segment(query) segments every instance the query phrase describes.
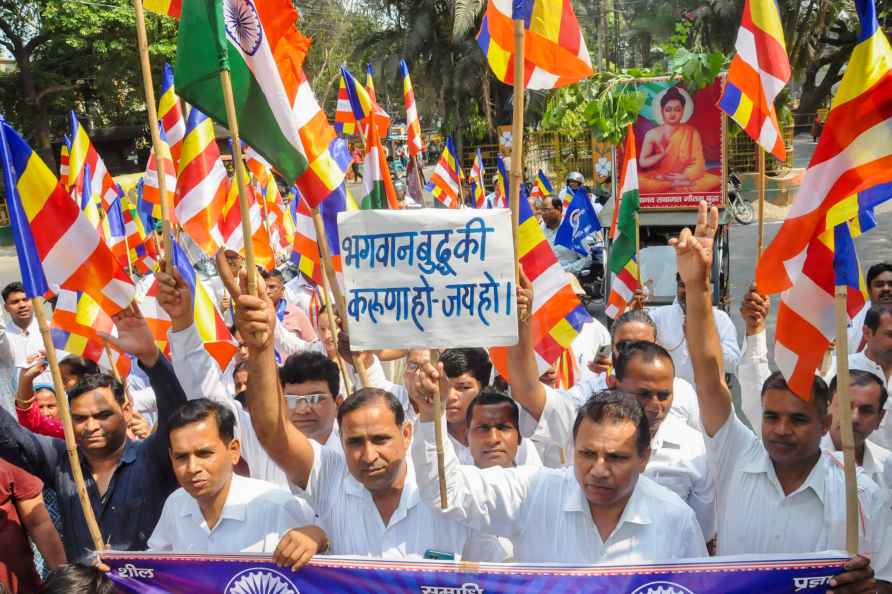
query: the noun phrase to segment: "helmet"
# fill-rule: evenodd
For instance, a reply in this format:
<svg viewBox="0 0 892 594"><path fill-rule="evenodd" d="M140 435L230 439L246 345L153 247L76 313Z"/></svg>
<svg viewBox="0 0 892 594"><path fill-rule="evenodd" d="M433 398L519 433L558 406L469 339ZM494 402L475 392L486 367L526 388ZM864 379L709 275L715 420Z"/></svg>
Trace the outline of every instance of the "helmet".
<svg viewBox="0 0 892 594"><path fill-rule="evenodd" d="M577 171L573 171L568 174L566 179L567 183L573 181L577 182L581 185L583 185L585 180L583 174Z"/></svg>

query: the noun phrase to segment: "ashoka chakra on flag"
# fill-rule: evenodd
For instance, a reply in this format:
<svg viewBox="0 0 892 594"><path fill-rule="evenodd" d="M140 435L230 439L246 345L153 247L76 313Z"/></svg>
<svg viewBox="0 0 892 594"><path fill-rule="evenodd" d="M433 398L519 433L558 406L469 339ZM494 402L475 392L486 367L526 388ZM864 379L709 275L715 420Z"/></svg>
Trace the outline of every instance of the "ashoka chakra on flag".
<svg viewBox="0 0 892 594"><path fill-rule="evenodd" d="M225 28L227 36L243 50L247 55L253 55L261 44L263 32L255 6L251 0L226 0L223 7Z"/></svg>

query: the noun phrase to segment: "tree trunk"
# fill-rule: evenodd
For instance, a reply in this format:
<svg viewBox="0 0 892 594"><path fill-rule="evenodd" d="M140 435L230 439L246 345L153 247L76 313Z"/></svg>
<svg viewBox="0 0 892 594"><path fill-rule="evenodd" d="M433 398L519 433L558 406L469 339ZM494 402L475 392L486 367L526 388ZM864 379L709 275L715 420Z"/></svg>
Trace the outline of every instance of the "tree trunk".
<svg viewBox="0 0 892 594"><path fill-rule="evenodd" d="M807 131L810 127L817 109L822 106L831 95L832 88L843 76L842 70L849 54L848 49L839 51L827 64L827 69L820 83L816 84L818 72L825 66L823 62L815 63L806 70L806 76L803 83L800 102L796 112L797 132Z"/></svg>
<svg viewBox="0 0 892 594"><path fill-rule="evenodd" d="M48 114L45 106L38 96L30 60L31 55L22 51L15 54L25 100L31 114L31 120L36 140L36 151L50 168L54 171L56 170L56 163L52 148Z"/></svg>

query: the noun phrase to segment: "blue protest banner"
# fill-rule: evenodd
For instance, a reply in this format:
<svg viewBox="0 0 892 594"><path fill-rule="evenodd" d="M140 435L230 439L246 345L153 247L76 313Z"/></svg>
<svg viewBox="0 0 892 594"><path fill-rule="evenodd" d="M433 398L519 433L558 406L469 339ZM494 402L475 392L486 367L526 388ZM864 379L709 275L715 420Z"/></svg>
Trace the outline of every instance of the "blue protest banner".
<svg viewBox="0 0 892 594"><path fill-rule="evenodd" d="M556 244L572 249L583 256L588 256L591 246L586 243L591 236L599 231L601 227L599 220L589 197L588 188L581 187L576 190L573 198L567 207L562 220L556 232L554 240Z"/></svg>
<svg viewBox="0 0 892 594"><path fill-rule="evenodd" d="M744 593L777 594L783 593L820 594L826 592L830 578L839 573L847 556L830 552L808 555L718 558L661 564L588 566L495 564L423 561L379 561L318 556L298 573L276 566L265 556L216 556L104 552L102 556L119 591L125 594L403 594L512 594L520 592L547 594L566 594L583 592L621 594L724 594Z"/></svg>

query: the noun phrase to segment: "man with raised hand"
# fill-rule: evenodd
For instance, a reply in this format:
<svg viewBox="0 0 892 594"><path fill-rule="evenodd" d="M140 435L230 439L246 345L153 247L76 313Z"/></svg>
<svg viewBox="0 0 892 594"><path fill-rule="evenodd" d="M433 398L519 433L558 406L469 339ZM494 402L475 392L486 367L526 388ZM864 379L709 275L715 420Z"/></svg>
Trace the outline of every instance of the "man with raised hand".
<svg viewBox="0 0 892 594"><path fill-rule="evenodd" d="M554 563L642 562L706 556L704 540L693 511L673 493L641 475L650 453L648 421L634 396L616 391L598 393L581 408L574 424L573 466L560 469L526 466L506 468L496 466L484 469L459 463L451 441L445 439L445 478L448 508L440 509L433 403L440 373L427 366L426 394L418 403L420 419L412 445L412 455L417 471L421 497L430 508L477 531L511 540L515 561Z"/></svg>
<svg viewBox="0 0 892 594"><path fill-rule="evenodd" d="M701 201L695 233L687 229L670 242L676 250L677 268L686 288L687 312L686 329L704 429L707 436L707 452L714 474L717 496L718 554L794 554L846 548L846 513L845 480L841 466L821 451L820 443L831 422L827 410L830 393L822 379L816 376L810 401L805 401L791 391L780 373L772 374L762 387L761 440L738 419L733 410L730 390L725 382L722 349L712 312L709 274L713 257L712 246L718 223L718 212ZM832 578L831 592L876 592L872 564L881 579L888 580L891 541L888 537L888 505L876 485L864 476L859 477L859 496L864 524L858 549L873 557L853 556L842 573Z"/></svg>
<svg viewBox="0 0 892 594"><path fill-rule="evenodd" d="M331 540L331 553L390 559L422 559L429 551L477 561L502 561L474 546L483 540L458 523L443 517L420 501L414 469L405 457L412 438L412 425L406 422L403 407L392 394L376 388L363 388L348 397L338 409L337 417L343 453L326 448L309 439L290 421L276 369L273 342L275 310L268 298L243 293L239 297L237 323L250 352L249 360L248 399L251 420L260 443L285 473L294 490L304 495L317 512L321 525ZM258 295L266 295L262 280L258 279Z"/></svg>
<svg viewBox="0 0 892 594"><path fill-rule="evenodd" d="M247 553L272 553L275 563L296 570L304 565L312 556L326 548L326 537L319 528L312 526L314 515L310 507L284 489L265 481L237 476L233 470L240 457L239 441L235 436L235 417L228 408L204 398L188 401L175 412L168 421L170 457L173 470L181 487L168 497L159 520L148 542L149 550L156 551L226 554Z"/></svg>

